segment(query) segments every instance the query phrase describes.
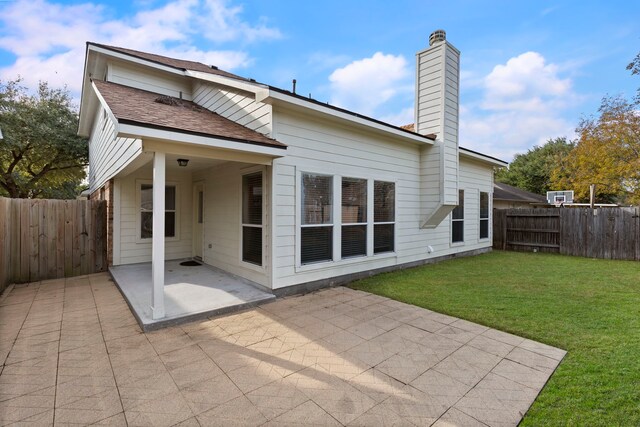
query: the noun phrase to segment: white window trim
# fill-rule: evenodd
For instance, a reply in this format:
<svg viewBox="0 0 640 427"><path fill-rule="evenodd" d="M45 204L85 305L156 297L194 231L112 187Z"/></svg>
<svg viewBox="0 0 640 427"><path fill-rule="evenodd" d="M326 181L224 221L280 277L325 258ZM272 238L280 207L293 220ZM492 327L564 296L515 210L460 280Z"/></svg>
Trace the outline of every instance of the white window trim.
<svg viewBox="0 0 640 427"><path fill-rule="evenodd" d="M479 190L478 195L478 216L479 220L478 225L478 242L486 242L491 240L492 230L491 224L492 218L492 211L491 207L492 201L491 193L489 191L485 191ZM488 218L481 218L481 193L487 193L488 207ZM488 230L487 237L480 237L480 233L481 227L480 225L482 220L487 220L488 224Z"/></svg>
<svg viewBox="0 0 640 427"><path fill-rule="evenodd" d="M355 173L344 174L338 173L337 169L328 166L326 170L321 170L311 167L296 167L295 176L295 260L294 272L301 272L312 271L344 266L349 264L368 263L389 258L398 258L397 243L398 188L398 181L396 177L392 177L387 174L366 175ZM306 173L333 177L334 202L333 207L333 261L321 261L302 265L301 258L302 198L302 176ZM341 259L342 198L341 185L343 177L348 178L367 179L367 255ZM394 251L373 254L374 224L374 207L373 199L374 181L378 181L394 183L395 188L394 207L395 220L394 225ZM328 226L328 224L315 225L318 226ZM337 199L341 203L334 203Z"/></svg>
<svg viewBox="0 0 640 427"><path fill-rule="evenodd" d="M453 219L453 209L449 215L450 219L450 230L449 237L450 247L457 247L464 246L466 243L465 237L466 239L465 227L464 223L466 219L465 210L466 202L466 198L467 189L458 189L458 191L463 190L463 210L462 215L463 215L462 219ZM453 239L453 222L463 222L463 240L454 242Z"/></svg>
<svg viewBox="0 0 640 427"><path fill-rule="evenodd" d="M267 209L268 205L267 200L267 184L266 179L267 175L265 166L252 166L254 167L243 168L240 175L239 190L239 213L238 252L238 259L239 265L245 268L253 270L257 272L264 273L267 268L267 260L266 253L268 249L267 243L265 237L265 233L267 221ZM263 193L262 202L262 224L260 225L243 223L243 179L245 175L251 175L259 172L262 173L262 189ZM243 260L243 226L262 228L262 265L258 265Z"/></svg>
<svg viewBox="0 0 640 427"><path fill-rule="evenodd" d="M153 185L153 180L136 179L136 204L135 208L136 214L136 229L135 242L141 244L152 244L152 238L141 238L141 185ZM180 201L180 197L181 191L179 183L174 181L166 181L164 186L174 186L176 190L175 193L175 207L176 205L175 214L175 236L171 237L164 237L165 242L180 241L180 212L181 208Z"/></svg>

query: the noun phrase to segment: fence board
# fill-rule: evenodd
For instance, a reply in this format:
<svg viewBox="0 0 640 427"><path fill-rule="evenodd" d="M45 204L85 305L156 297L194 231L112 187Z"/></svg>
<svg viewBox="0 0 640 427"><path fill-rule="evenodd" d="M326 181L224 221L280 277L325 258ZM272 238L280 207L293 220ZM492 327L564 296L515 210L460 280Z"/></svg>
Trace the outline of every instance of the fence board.
<svg viewBox="0 0 640 427"><path fill-rule="evenodd" d="M48 273L48 258L47 237L48 229L47 216L48 200L40 200L38 203L38 222L39 226L38 245L38 266L39 276L46 278Z"/></svg>
<svg viewBox="0 0 640 427"><path fill-rule="evenodd" d="M57 258L56 247L57 239L56 241L57 219L57 201L51 200L48 203L46 214L47 240L47 251L48 263L46 275L47 278L54 278L57 276L56 267L56 262Z"/></svg>
<svg viewBox="0 0 640 427"><path fill-rule="evenodd" d="M29 271L30 265L30 252L29 233L30 229L29 224L29 212L28 205L24 203L20 203L20 242L20 269L19 278L20 282L28 282L30 277Z"/></svg>
<svg viewBox="0 0 640 427"><path fill-rule="evenodd" d="M10 254L11 248L11 242L9 238L9 227L11 216L11 207L9 203L6 199L0 198L0 293L3 291L10 278L11 260Z"/></svg>
<svg viewBox="0 0 640 427"><path fill-rule="evenodd" d="M0 197L0 291L10 283L20 283L86 274L106 270L106 202L100 201L8 199Z"/></svg>
<svg viewBox="0 0 640 427"><path fill-rule="evenodd" d="M556 252L569 255L609 259L640 260L640 208L601 208L593 210L589 208L566 208L562 209L518 209L494 210L494 234L493 247L505 250Z"/></svg>

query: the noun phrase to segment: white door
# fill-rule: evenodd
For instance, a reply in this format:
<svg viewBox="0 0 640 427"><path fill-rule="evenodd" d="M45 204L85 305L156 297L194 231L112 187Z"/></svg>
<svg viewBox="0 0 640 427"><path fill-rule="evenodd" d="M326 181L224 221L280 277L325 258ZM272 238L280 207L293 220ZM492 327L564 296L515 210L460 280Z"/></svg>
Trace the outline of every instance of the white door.
<svg viewBox="0 0 640 427"><path fill-rule="evenodd" d="M204 222L204 186L201 182L194 185L194 191L193 198L194 202L193 235L193 247L194 257L202 260L203 252L203 244Z"/></svg>

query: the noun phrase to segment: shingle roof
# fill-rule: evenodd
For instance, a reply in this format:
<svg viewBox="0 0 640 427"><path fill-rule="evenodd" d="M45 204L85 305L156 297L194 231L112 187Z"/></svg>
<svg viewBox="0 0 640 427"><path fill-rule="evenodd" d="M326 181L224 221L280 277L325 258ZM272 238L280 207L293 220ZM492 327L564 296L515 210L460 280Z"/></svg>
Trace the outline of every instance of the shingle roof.
<svg viewBox="0 0 640 427"><path fill-rule="evenodd" d="M256 144L278 148L286 148L286 145L267 137L208 110L190 101L183 100L110 82L94 80L96 87L119 122L158 128L174 130L182 132L215 137L247 143Z"/></svg>
<svg viewBox="0 0 640 427"><path fill-rule="evenodd" d="M537 194L506 184L495 181L493 191L493 198L496 200L518 201L534 203L546 203L546 199L544 196Z"/></svg>
<svg viewBox="0 0 640 427"><path fill-rule="evenodd" d="M249 80L242 77L219 69L215 66L211 66L195 61L177 59L155 54L124 48L106 45L92 42L88 42L88 44L100 47L106 49L118 52L167 66L182 70L189 70L224 76L247 81Z"/></svg>

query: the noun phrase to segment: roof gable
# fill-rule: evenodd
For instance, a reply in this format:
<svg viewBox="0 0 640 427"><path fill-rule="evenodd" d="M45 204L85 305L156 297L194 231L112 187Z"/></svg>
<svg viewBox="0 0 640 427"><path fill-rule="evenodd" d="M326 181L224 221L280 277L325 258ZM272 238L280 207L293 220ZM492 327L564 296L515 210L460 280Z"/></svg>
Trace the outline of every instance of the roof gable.
<svg viewBox="0 0 640 427"><path fill-rule="evenodd" d="M240 142L262 145L278 148L287 148L284 144L234 122L202 107L192 102L110 82L94 80L93 84L119 123L126 123L171 130L232 140Z"/></svg>
<svg viewBox="0 0 640 427"><path fill-rule="evenodd" d="M88 44L116 52L122 53L141 59L181 70L190 70L195 71L243 80L249 81L249 80L235 74L219 69L215 66L209 66L200 62L173 58L155 54L139 51L131 49L112 46L91 42L88 42Z"/></svg>

